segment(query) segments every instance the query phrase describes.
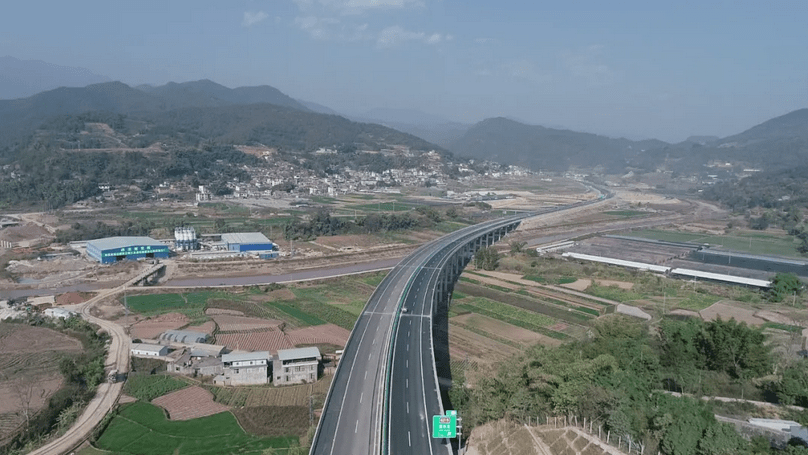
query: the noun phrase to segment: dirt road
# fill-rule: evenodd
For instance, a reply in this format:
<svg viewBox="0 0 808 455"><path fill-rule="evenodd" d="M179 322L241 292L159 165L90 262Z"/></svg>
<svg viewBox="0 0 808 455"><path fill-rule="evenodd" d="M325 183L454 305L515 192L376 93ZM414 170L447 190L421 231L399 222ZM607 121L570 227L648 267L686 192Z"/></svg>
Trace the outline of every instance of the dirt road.
<svg viewBox="0 0 808 455"><path fill-rule="evenodd" d="M123 382L111 384L106 382L99 386L96 395L76 422L64 435L39 449L30 453L34 455L55 455L67 453L74 449L86 440L93 430L113 407L117 402L123 387ZM103 299L124 291L122 286L114 289L103 291L98 295L85 303L66 308L81 312L82 317L93 323L98 325L110 334L111 342L105 364L107 371L116 369L121 373L127 372L129 368L129 360L130 340L121 326L115 323L94 317L90 314L90 310L93 305Z"/></svg>

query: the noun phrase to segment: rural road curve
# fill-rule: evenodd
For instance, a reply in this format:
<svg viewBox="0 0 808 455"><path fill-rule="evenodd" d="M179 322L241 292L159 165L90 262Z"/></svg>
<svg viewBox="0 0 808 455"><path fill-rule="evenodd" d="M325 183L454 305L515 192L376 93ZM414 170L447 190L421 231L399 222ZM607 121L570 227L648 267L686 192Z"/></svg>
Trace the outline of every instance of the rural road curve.
<svg viewBox="0 0 808 455"><path fill-rule="evenodd" d="M32 452L31 455L54 455L67 453L81 445L116 403L121 393L124 382L110 383L105 382L99 385L96 395L78 419L63 436ZM128 371L129 363L130 340L123 327L115 323L94 317L90 314L90 310L93 305L103 299L123 291L123 286L110 290L104 291L85 303L65 308L81 312L82 316L90 322L98 325L110 334L111 340L105 364L106 369L116 369L122 373Z"/></svg>

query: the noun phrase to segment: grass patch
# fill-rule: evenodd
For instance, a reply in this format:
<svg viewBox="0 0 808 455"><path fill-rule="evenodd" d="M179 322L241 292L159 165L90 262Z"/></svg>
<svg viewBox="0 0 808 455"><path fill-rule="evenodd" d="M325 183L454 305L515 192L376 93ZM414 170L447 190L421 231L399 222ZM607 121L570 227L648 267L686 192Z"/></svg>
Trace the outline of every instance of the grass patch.
<svg viewBox="0 0 808 455"><path fill-rule="evenodd" d="M346 206L347 209L353 209L368 212L395 212L408 211L417 206L416 205L397 201L395 202L390 201L388 202L382 202L378 203L350 205Z"/></svg>
<svg viewBox="0 0 808 455"><path fill-rule="evenodd" d="M453 300L457 300L466 298L466 295L460 292L455 291L454 293L453 291L452 298Z"/></svg>
<svg viewBox="0 0 808 455"><path fill-rule="evenodd" d="M478 281L464 276L459 277L459 281L473 284L478 285L482 284Z"/></svg>
<svg viewBox="0 0 808 455"><path fill-rule="evenodd" d="M267 304L285 313L302 322L306 325L321 325L327 323L324 320L305 312L294 306L282 303L275 302L271 302Z"/></svg>
<svg viewBox="0 0 808 455"><path fill-rule="evenodd" d="M457 315L471 313L480 314L519 327L557 339L568 339L568 335L548 329L547 326L557 322L549 317L481 297L466 298L461 304L453 305L450 311ZM514 347L514 343L463 325L462 326L479 334Z"/></svg>
<svg viewBox="0 0 808 455"><path fill-rule="evenodd" d="M767 322L763 324L763 328L768 328L786 331L792 333L801 333L804 327L799 326L783 324L774 322Z"/></svg>
<svg viewBox="0 0 808 455"><path fill-rule="evenodd" d="M361 280L366 284L375 288L380 284L387 275L387 272L379 272L368 275L362 276Z"/></svg>
<svg viewBox="0 0 808 455"><path fill-rule="evenodd" d="M486 287L497 290L501 292L505 292L507 293L512 292L512 289L500 286L493 284L485 284Z"/></svg>
<svg viewBox="0 0 808 455"><path fill-rule="evenodd" d="M642 216L647 214L647 212L638 211L632 210L618 210L614 211L606 211L602 213L614 216L625 217L629 217Z"/></svg>
<svg viewBox="0 0 808 455"><path fill-rule="evenodd" d="M521 279L533 281L542 284L547 284L548 282L549 281L545 278L541 276L535 275L524 275Z"/></svg>
<svg viewBox="0 0 808 455"><path fill-rule="evenodd" d="M126 297L126 303L131 311L147 316L154 316L171 312L175 312L184 314L190 318L193 323L202 322L207 319L204 314L204 309L207 301L215 292L209 291L207 292L197 292L185 294L172 293L164 294L151 294L132 296Z"/></svg>
<svg viewBox="0 0 808 455"><path fill-rule="evenodd" d="M454 232L469 225L466 223L455 221L445 220L436 224L432 229L439 232L444 233L449 233Z"/></svg>
<svg viewBox="0 0 808 455"><path fill-rule="evenodd" d="M321 204L335 204L337 201L337 199L331 197L323 196L311 196L310 200L313 202Z"/></svg>
<svg viewBox="0 0 808 455"><path fill-rule="evenodd" d="M282 449L299 446L299 440L296 436L274 437L258 437L249 435L241 428L233 415L229 411L202 418L185 421L168 421L160 408L147 403L138 402L122 407L121 412L115 417L96 443L99 448L121 454L141 454L145 455L172 454L182 455L189 454L260 453L269 448Z"/></svg>
<svg viewBox="0 0 808 455"><path fill-rule="evenodd" d="M482 297L526 310L535 313L548 316L552 319L564 321L573 324L583 324L588 325L592 318L592 315L577 311L571 311L567 308L548 303L544 299L539 300L534 296L525 296L510 292L506 293L482 286L462 283L457 286L462 292L472 296ZM465 303L465 299L460 303Z"/></svg>
<svg viewBox="0 0 808 455"><path fill-rule="evenodd" d="M187 387L188 383L175 377L164 374L156 375L134 374L130 374L124 386L123 392L128 395L143 401L148 401L171 392Z"/></svg>
<svg viewBox="0 0 808 455"><path fill-rule="evenodd" d="M721 297L708 294L692 293L677 303L677 307L697 311L704 309L722 299Z"/></svg>
<svg viewBox="0 0 808 455"><path fill-rule="evenodd" d="M616 286L604 286L595 284L591 284L585 291L585 293L598 297L620 302L625 302L642 299L644 296L641 294L627 290L622 289Z"/></svg>
<svg viewBox="0 0 808 455"><path fill-rule="evenodd" d="M503 338L476 327L458 322L456 321L452 321L452 324L477 334L495 341L515 348L522 349L524 346L514 341Z"/></svg>
<svg viewBox="0 0 808 455"><path fill-rule="evenodd" d="M468 305L473 307L478 310L484 310L489 315L495 315L495 318L515 325L513 321L522 321L530 327L545 327L554 324L555 320L547 316L532 312L496 301L481 297L476 297L463 301L464 305Z"/></svg>
<svg viewBox="0 0 808 455"><path fill-rule="evenodd" d="M332 323L348 330L352 329L358 317L359 316L333 305L323 303L316 301L297 301L269 302L267 305L282 311L300 321L305 325L319 325L327 323Z"/></svg>
<svg viewBox="0 0 808 455"><path fill-rule="evenodd" d="M555 283L559 285L568 284L569 284L573 283L577 281L577 277L566 276L562 276L555 280Z"/></svg>

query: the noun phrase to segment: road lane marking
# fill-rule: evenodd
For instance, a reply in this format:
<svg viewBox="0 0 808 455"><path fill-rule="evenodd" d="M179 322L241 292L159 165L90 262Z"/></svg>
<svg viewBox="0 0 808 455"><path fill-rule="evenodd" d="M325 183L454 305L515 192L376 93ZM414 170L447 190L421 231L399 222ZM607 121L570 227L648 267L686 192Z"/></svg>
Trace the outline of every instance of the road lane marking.
<svg viewBox="0 0 808 455"><path fill-rule="evenodd" d="M355 427L355 435L358 431L358 425L359 421L357 419Z"/></svg>
<svg viewBox="0 0 808 455"><path fill-rule="evenodd" d="M360 403L362 403L363 399L364 392L363 394L363 391L360 395Z"/></svg>
<svg viewBox="0 0 808 455"><path fill-rule="evenodd" d="M364 378L366 381L367 377L367 373L369 372L365 371Z"/></svg>
<svg viewBox="0 0 808 455"><path fill-rule="evenodd" d="M412 446L411 441L411 433L412 432L408 431L408 443L410 447Z"/></svg>
<svg viewBox="0 0 808 455"><path fill-rule="evenodd" d="M411 413L410 412L409 407L409 402L406 402L407 410L407 414Z"/></svg>
<svg viewBox="0 0 808 455"><path fill-rule="evenodd" d="M408 377L406 380L405 378L406 384L406 388L408 388L409 384Z"/></svg>

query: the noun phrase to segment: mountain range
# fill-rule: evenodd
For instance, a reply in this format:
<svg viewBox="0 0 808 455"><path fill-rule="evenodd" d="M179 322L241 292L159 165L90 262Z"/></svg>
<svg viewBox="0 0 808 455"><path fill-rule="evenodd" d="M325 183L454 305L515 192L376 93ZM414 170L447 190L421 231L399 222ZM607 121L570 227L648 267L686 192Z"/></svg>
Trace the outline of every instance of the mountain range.
<svg viewBox="0 0 808 455"><path fill-rule="evenodd" d="M399 143L425 149L447 149L460 156L526 166L530 168L562 171L572 168L598 168L610 172L622 172L628 169L651 171L661 168L681 172L699 171L712 161L726 161L755 168L778 169L803 165L808 162L808 109L803 109L775 118L725 139L707 136L693 137L676 145L654 140L639 141L527 124L503 117L487 119L473 125L452 122L444 118L415 110L375 109L345 118L329 108L313 102L294 99L270 86L228 88L208 80L200 81L131 87L120 82L104 82L81 87L61 87L24 98L0 100L0 152L18 149L38 128L55 118L90 112L113 113L139 119L153 128L168 125L192 132L194 137L222 141L259 142L271 146L311 148L363 144L374 147L390 143ZM29 68L37 66L6 57L2 61ZM102 78L83 69L74 74ZM0 76L12 71L2 68Z"/></svg>
<svg viewBox="0 0 808 455"><path fill-rule="evenodd" d="M373 147L381 147L388 143L408 145L420 149L442 149L438 146L411 135L379 125L352 122L343 117L315 112L271 86L228 88L207 80L183 83L170 83L159 87L145 86L131 87L120 82L108 82L80 88L63 87L20 99L0 100L0 149L19 149L33 133L47 123L58 124L54 119L91 112L122 115L143 121L154 131L154 127L184 128L198 138L234 141L238 143L261 142L283 146L311 148L361 144Z"/></svg>

